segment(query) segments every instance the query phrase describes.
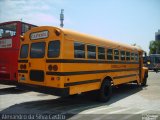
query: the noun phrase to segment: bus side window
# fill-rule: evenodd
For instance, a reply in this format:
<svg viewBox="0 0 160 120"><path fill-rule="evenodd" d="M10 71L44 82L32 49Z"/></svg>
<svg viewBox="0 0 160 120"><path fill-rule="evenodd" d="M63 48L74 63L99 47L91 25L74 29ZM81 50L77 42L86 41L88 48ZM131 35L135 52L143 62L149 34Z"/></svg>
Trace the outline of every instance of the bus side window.
<svg viewBox="0 0 160 120"><path fill-rule="evenodd" d="M74 45L74 58L85 58L85 44L77 42L75 42Z"/></svg>
<svg viewBox="0 0 160 120"><path fill-rule="evenodd" d="M96 59L96 46L94 45L87 45L87 53L88 59Z"/></svg>
<svg viewBox="0 0 160 120"><path fill-rule="evenodd" d="M129 61L130 61L130 52L126 52L126 60Z"/></svg>
<svg viewBox="0 0 160 120"><path fill-rule="evenodd" d="M126 57L125 52L126 51L121 51L121 60L124 61L125 61L125 55Z"/></svg>
<svg viewBox="0 0 160 120"><path fill-rule="evenodd" d="M139 57L138 59L138 54L136 52L135 56L135 60L138 61Z"/></svg>
<svg viewBox="0 0 160 120"><path fill-rule="evenodd" d="M29 30L29 25L28 24L24 24L23 22L22 27L22 34L21 32L22 35Z"/></svg>
<svg viewBox="0 0 160 120"><path fill-rule="evenodd" d="M134 61L135 55L134 53L131 53L131 60Z"/></svg>
<svg viewBox="0 0 160 120"><path fill-rule="evenodd" d="M48 45L48 57L51 58L59 57L60 53L60 41L58 40L54 40L56 41L50 41Z"/></svg>
<svg viewBox="0 0 160 120"><path fill-rule="evenodd" d="M101 47L98 47L98 59L105 59L105 48Z"/></svg>
<svg viewBox="0 0 160 120"><path fill-rule="evenodd" d="M113 49L107 49L107 60L113 60Z"/></svg>
<svg viewBox="0 0 160 120"><path fill-rule="evenodd" d="M119 50L115 49L114 52L114 60L119 60Z"/></svg>

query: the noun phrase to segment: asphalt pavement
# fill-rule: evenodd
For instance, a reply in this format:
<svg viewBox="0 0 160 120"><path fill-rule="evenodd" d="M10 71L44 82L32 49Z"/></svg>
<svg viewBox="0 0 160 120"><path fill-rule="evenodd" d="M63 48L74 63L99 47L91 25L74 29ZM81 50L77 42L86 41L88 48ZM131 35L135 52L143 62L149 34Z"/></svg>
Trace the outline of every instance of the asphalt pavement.
<svg viewBox="0 0 160 120"><path fill-rule="evenodd" d="M156 73L150 70L146 87L140 87L135 84L125 85L121 86L117 88L113 88L113 95L109 102L103 103L96 101L96 100L93 94L85 94L74 97L70 97L62 98L56 96L50 95L29 91L18 90L15 86L8 85L4 85L0 84L0 109L1 119L4 119L10 116L4 116L7 115L17 114L17 115L21 114L34 115L29 117L40 119L43 118L53 119L58 117L48 116L51 115L66 115L59 118L75 119L79 120L84 119L88 120L92 119L96 120L113 119L125 120L132 119L144 119L151 118L156 120L160 119L160 72Z"/></svg>

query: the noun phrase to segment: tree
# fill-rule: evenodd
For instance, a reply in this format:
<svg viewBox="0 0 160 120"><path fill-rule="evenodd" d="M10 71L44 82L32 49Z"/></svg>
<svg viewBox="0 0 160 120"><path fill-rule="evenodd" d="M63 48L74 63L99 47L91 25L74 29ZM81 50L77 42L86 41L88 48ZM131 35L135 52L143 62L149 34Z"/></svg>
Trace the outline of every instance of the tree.
<svg viewBox="0 0 160 120"><path fill-rule="evenodd" d="M158 40L154 41L151 41L149 46L150 52L150 54L160 54L160 41Z"/></svg>

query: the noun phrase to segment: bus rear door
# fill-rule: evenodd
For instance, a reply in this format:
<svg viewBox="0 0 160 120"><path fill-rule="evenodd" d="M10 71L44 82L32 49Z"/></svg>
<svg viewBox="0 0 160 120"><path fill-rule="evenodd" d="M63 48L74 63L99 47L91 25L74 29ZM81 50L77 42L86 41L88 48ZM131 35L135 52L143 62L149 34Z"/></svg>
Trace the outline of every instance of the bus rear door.
<svg viewBox="0 0 160 120"><path fill-rule="evenodd" d="M28 73L30 81L32 81L33 85L35 82L35 84L44 85L45 83L45 70L46 66L45 59L46 61L45 54L46 42L33 42L35 43L30 43L30 58L28 62L29 70L29 75Z"/></svg>

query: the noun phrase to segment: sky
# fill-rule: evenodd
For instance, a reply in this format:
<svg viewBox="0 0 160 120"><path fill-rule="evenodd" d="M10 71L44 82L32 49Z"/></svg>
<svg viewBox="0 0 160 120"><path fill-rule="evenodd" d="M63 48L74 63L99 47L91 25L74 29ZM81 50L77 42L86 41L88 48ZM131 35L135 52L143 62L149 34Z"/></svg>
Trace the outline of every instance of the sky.
<svg viewBox="0 0 160 120"><path fill-rule="evenodd" d="M59 15L61 9L64 9L64 28L70 29L84 33L111 40L129 44L136 44L149 53L149 45L150 41L155 39L155 34L160 28L160 0L0 0L0 23L8 21L23 20L21 21L41 26L58 26L58 28L60 24Z"/></svg>

